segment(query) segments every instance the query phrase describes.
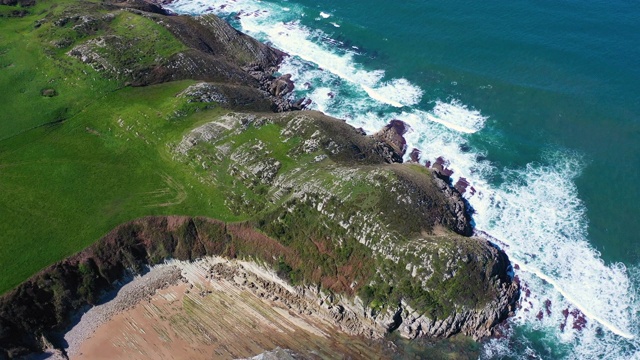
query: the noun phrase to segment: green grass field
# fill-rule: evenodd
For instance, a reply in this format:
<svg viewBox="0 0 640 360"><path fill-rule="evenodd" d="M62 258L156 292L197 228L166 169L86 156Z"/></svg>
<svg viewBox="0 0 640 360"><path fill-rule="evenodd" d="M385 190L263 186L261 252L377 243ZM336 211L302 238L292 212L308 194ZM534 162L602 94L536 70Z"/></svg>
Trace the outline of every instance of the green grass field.
<svg viewBox="0 0 640 360"><path fill-rule="evenodd" d="M115 17L89 31L75 29L71 24L57 26L51 21L72 12L79 2L69 1L41 1L24 17L5 17L18 8L0 6L0 293L4 293L44 267L84 248L121 223L146 215L177 214L209 216L225 220L241 220L229 212L215 187L203 185L187 167L171 160L167 143L178 141L185 131L224 112L220 109L197 112L182 99L175 96L192 82L178 82L143 88L124 87L124 82L109 74L97 72L66 53L80 42L106 34L124 36L136 50L104 55L116 63L131 61L144 65L177 52L184 48L167 30L148 19L125 11L115 11ZM42 96L44 89L54 89L56 96ZM90 14L99 18L105 11L97 11ZM91 7L91 3L83 3L83 7Z"/></svg>
<svg viewBox="0 0 640 360"><path fill-rule="evenodd" d="M238 220L224 205L216 187L203 185L187 167L171 160L166 143L180 139L183 133L198 123L219 115L222 110L211 110L176 119L170 117L182 100L175 98L175 94L187 86L187 81L143 88L126 88L112 93L87 107L74 117L62 123L34 129L0 141L0 234L0 292L6 291L40 269L86 247L120 223L146 215L178 214L210 216L224 220Z"/></svg>
<svg viewBox="0 0 640 360"><path fill-rule="evenodd" d="M177 143L188 130L228 112L220 107L204 110L175 96L194 82L184 81L139 88L124 87L124 82L107 73L98 73L89 66L66 54L75 44L105 34L118 34L141 46L121 54L102 54L115 63L133 61L138 65L147 64L159 56L167 56L184 49L166 30L149 20L122 10L105 26L89 35L79 35L70 26L56 27L49 21L37 28L33 24L47 16L49 4L45 2L30 10L32 15L21 18L0 18L0 89L3 95L0 99L0 277L0 293L4 293L44 267L83 249L121 223L147 215L186 215L211 217L227 221L244 220L249 216L240 212L231 213L222 195L233 192L259 197L241 185L233 185L233 176L221 173L219 187L200 181L207 173L185 163L175 161L168 145ZM281 161L283 170L291 168L295 163L285 155L297 142L279 143L279 126L269 125L241 133L233 140L240 144L254 140L268 141L274 157ZM62 16L76 5L71 1L58 3L51 12ZM71 39L62 50L50 45L61 39ZM41 96L42 89L55 89L56 97ZM3 7L1 11L8 12L13 8Z"/></svg>
<svg viewBox="0 0 640 360"><path fill-rule="evenodd" d="M34 7L28 9L30 15L20 18L0 18L0 90L0 107L2 119L0 123L0 140L41 125L68 119L106 94L122 87L122 82L114 76L104 76L71 56L66 55L76 44L103 35L118 35L126 40L127 47L121 51L101 54L115 64L134 64L141 66L147 65L158 58L167 57L185 48L163 27L146 18L124 11L115 11L114 19L102 20L106 13L98 8L92 9L90 2L82 4L97 21L84 27L70 23L63 26L55 25L54 19L64 18L66 14L74 14L78 1L66 0L62 1L41 1ZM52 97L42 96L42 90L53 89L57 95ZM1 6L0 14L14 12L15 7Z"/></svg>

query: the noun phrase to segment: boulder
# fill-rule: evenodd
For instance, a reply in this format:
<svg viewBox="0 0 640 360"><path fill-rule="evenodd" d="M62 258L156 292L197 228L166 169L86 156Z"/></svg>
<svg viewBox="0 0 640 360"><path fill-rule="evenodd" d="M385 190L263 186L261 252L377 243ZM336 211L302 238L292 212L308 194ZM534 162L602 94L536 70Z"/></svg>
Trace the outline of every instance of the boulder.
<svg viewBox="0 0 640 360"><path fill-rule="evenodd" d="M380 142L380 150L386 154L384 157L386 157L390 163L403 163L403 158L406 152L406 141L403 135L405 134L409 127L403 122L395 119L376 133L371 136Z"/></svg>
<svg viewBox="0 0 640 360"><path fill-rule="evenodd" d="M294 84L291 78L291 74L286 74L279 77L272 82L269 91L272 95L279 97L283 96L291 92L294 88Z"/></svg>

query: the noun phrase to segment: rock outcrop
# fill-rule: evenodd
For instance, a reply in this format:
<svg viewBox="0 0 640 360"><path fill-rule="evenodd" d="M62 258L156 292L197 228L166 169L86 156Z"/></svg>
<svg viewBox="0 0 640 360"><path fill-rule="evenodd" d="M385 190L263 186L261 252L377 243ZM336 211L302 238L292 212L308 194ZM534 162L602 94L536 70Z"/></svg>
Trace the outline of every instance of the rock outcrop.
<svg viewBox="0 0 640 360"><path fill-rule="evenodd" d="M402 335L408 338L424 337L437 338L448 337L455 334L460 333L470 336L477 340L494 335L495 326L514 314L519 296L519 285L505 275L509 270L509 261L504 253L485 242L485 251L490 253L490 257L497 260L485 279L495 291L495 297L488 302L481 308L457 309L447 317L442 319L434 319L424 315L404 303L400 305L395 314L388 313L384 318L393 320L394 325Z"/></svg>
<svg viewBox="0 0 640 360"><path fill-rule="evenodd" d="M286 74L279 77L272 81L271 85L269 90L272 95L277 96L282 96L287 94L294 90L294 84L291 78L291 74Z"/></svg>
<svg viewBox="0 0 640 360"><path fill-rule="evenodd" d="M273 103L269 98L265 97L263 92L252 87L237 85L233 85L222 83L212 83L202 82L190 86L179 94L178 96L187 98L189 102L193 103L210 104L204 108L209 108L217 106L222 106L226 108L237 110L266 111L270 111L273 107Z"/></svg>
<svg viewBox="0 0 640 360"><path fill-rule="evenodd" d="M495 300L482 309L468 309L454 313L443 319L432 319L403 302L383 313L376 313L362 304L362 299L327 293L313 286L283 286L271 280L254 276L240 265L232 263L218 263L210 267L208 273L211 281L225 280L250 291L257 295L279 303L295 312L318 316L332 322L347 334L377 339L382 338L389 332L398 331L401 336L411 339L421 337L442 338L461 333L478 340L491 336L495 326L511 315L515 308L515 299L517 299L518 285L502 278L502 266L508 266L508 259L496 249L487 244L486 250L497 258L502 257L489 276L496 285L503 290Z"/></svg>
<svg viewBox="0 0 640 360"><path fill-rule="evenodd" d="M144 86L179 80L190 79L251 88L260 91L250 97L260 103L271 102L270 110L279 112L303 109L309 103L303 99L292 100L287 97L293 89L293 84L287 74L276 79L273 75L286 54L261 43L235 29L215 15L205 15L196 17L171 15L157 5L143 0L129 0L122 2L109 2L101 8L95 10L113 10L101 16L70 12L51 20L59 27L71 24L81 37L95 34L100 31L106 34L96 37L88 37L86 41L81 41L68 51L68 55L125 84L135 86ZM140 52L139 48L146 39L110 33L109 26L119 9L125 9L153 21L168 30L186 49L169 55L157 53L149 64L140 64L138 59L151 54ZM62 39L56 43L63 48L71 44L67 39Z"/></svg>
<svg viewBox="0 0 640 360"><path fill-rule="evenodd" d="M469 206L466 202L457 188L452 186L447 182L436 176L435 182L441 191L446 194L447 202L447 207L455 217L455 223L450 225L456 229L455 231L462 235L471 236L473 232L473 229L471 225L471 218Z"/></svg>
<svg viewBox="0 0 640 360"><path fill-rule="evenodd" d="M371 136L376 139L387 145L392 150L390 153L390 162L401 162L406 152L406 141L403 136L407 130L407 125L403 122L399 120L392 120L391 122L378 132Z"/></svg>

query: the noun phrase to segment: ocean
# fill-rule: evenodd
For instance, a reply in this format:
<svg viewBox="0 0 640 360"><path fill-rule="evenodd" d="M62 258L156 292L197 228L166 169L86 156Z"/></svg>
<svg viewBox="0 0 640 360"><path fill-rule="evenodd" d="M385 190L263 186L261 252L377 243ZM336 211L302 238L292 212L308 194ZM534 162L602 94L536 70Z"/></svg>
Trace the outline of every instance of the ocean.
<svg viewBox="0 0 640 360"><path fill-rule="evenodd" d="M477 235L488 237L506 251L516 268L515 273L523 285L522 306L508 322L506 336L483 343L481 359L640 359L640 242L638 237L640 189L640 1L592 0L473 1L469 0L344 1L278 0L178 0L165 6L178 14L216 13L235 27L289 54L279 72L291 74L296 86L294 96L312 99L312 107L372 133L393 119L400 119L412 127L406 136L410 148L420 149L423 162L443 158L456 180L464 177L471 185L465 196L474 209L473 218Z"/></svg>

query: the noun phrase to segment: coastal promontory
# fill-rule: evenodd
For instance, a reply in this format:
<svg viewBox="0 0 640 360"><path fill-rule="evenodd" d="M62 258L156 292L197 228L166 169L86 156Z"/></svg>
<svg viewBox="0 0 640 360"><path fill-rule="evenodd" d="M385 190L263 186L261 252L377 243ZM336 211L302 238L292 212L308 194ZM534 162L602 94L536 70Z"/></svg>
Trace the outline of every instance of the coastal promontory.
<svg viewBox="0 0 640 360"><path fill-rule="evenodd" d="M407 339L445 339L457 335L473 342L488 338L514 310L520 293L506 254L493 244L473 236L472 211L446 174L414 162L405 163L404 123L393 119L381 131L369 135L339 119L305 109L310 102L292 96L296 84L277 68L286 54L242 34L214 15L194 17L172 15L156 4L143 1L79 1L12 3L1 6L0 83L16 121L0 124L0 178L6 191L5 204L11 208L2 225L2 296L0 300L0 359L43 353L79 357L83 342L111 321L125 323L124 312L156 331L147 335L158 341L206 351L224 348L219 357L245 357L272 350L288 356L332 347L325 357L344 355L359 359L394 351L383 344L392 335ZM120 346L118 351L137 351L153 358L153 346ZM243 346L234 346L231 335L248 337ZM345 346L356 339L361 349ZM136 311L148 313L144 320Z"/></svg>

